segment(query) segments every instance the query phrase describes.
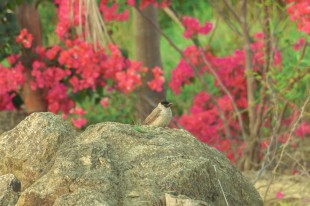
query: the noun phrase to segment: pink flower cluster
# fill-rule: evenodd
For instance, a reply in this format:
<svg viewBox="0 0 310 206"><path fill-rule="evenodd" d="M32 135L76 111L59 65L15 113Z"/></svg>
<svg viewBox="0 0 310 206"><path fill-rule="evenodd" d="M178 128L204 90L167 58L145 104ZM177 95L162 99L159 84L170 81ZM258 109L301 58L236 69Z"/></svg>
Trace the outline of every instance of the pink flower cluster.
<svg viewBox="0 0 310 206"><path fill-rule="evenodd" d="M204 26L201 26L198 20L198 19L191 17L186 16L182 18L182 23L185 28L185 31L183 35L186 38L190 38L194 35L199 34L203 34L205 35L209 33L212 29L212 24L206 21Z"/></svg>
<svg viewBox="0 0 310 206"><path fill-rule="evenodd" d="M36 59L32 64L32 75L34 79L31 83L31 88L34 90L38 88L46 90L46 100L48 104L48 110L55 113L62 112L67 115L75 106L74 102L68 95L70 89L74 94L86 89L95 90L97 86L103 87L107 85L107 80L110 79L116 89L124 93L130 92L141 84L141 74L147 71L141 63L129 60L122 56L120 51L116 45L110 44L108 47L110 55L103 49L95 51L92 45L89 43L77 39L75 40L65 40L66 48L62 48L56 45L46 50L40 47L36 49L40 58ZM73 121L73 124L81 126L84 121L81 117ZM100 104L107 106L106 99ZM81 112L79 115L82 116Z"/></svg>
<svg viewBox="0 0 310 206"><path fill-rule="evenodd" d="M82 19L82 24L85 20L85 9L81 9L80 9L79 0L68 1L60 0L54 0L54 2L58 7L57 11L58 15L58 22L56 26L56 30L55 30L60 39L64 39L68 38L70 33L69 32L70 27L75 26L76 26L80 23L80 19L79 15L81 10L83 18ZM72 13L70 8L73 8L73 17L71 17Z"/></svg>
<svg viewBox="0 0 310 206"><path fill-rule="evenodd" d="M1 78L0 85L0 110L12 110L14 109L14 105L12 103L12 99L13 99L15 95L19 90L21 85L24 83L25 79L25 74L24 76L25 69L23 65L20 62L16 63L17 57L18 56L12 55L8 58L12 66L13 67L7 68L9 67L3 67L0 63L0 80Z"/></svg>
<svg viewBox="0 0 310 206"><path fill-rule="evenodd" d="M32 44L33 38L32 34L31 34L26 30L28 29L22 29L20 33L16 38L16 41L17 43L21 43L25 48L30 48Z"/></svg>
<svg viewBox="0 0 310 206"><path fill-rule="evenodd" d="M86 42L78 39L68 39L66 35L68 27L65 29L59 29L61 36L64 41L64 47L57 45L47 48L39 46L31 51L37 54L35 59L30 63L32 68L31 73L32 78L31 85L31 90L42 89L47 104L48 110L54 113L62 112L64 118L69 114L74 116L71 120L74 125L79 128L86 124L86 119L82 117L85 113L81 108L77 108L74 100L75 94L85 90L94 91L98 87L107 87L126 93L133 91L136 87L142 84L141 79L141 75L149 70L141 65L142 63L130 60L124 57L117 45L109 44L107 48L100 48L96 51L92 44ZM20 86L24 83L25 79L24 67L19 57L11 55L8 59L12 66L11 68L6 68L0 65L0 77L2 80L0 83L0 109L14 109L12 101ZM153 72L155 79L149 84L156 90L160 90L163 81L162 72L159 68L154 68ZM22 30L20 35L15 39L26 47L31 46L32 37L26 30ZM69 17L65 16L58 26L69 26ZM60 10L69 7L68 2L60 1ZM108 97L102 99L100 103L104 108L108 106Z"/></svg>
<svg viewBox="0 0 310 206"><path fill-rule="evenodd" d="M162 91L163 84L165 80L163 76L163 72L159 67L155 67L152 69L152 73L154 77L154 79L148 82L147 83L150 88L155 91L160 92Z"/></svg>
<svg viewBox="0 0 310 206"><path fill-rule="evenodd" d="M188 84L190 83L190 79L194 77L194 71L187 62L183 59L181 59L177 66L173 71L172 69L172 77L170 83L169 81L169 86L175 94L179 94L181 91L180 87L181 88L184 84ZM198 66L201 62L200 56L198 48L194 45L192 45L185 49L184 53L185 55L188 59L194 66Z"/></svg>
<svg viewBox="0 0 310 206"><path fill-rule="evenodd" d="M100 3L99 8L103 17L104 20L108 22L111 21L115 20L118 21L124 21L128 20L129 15L129 11L126 9L124 12L120 13L116 13L116 12L118 8L118 4L116 3L112 3L114 4L110 7L106 4L108 4L108 0L101 0Z"/></svg>
<svg viewBox="0 0 310 206"><path fill-rule="evenodd" d="M302 122L296 130L296 136L300 137L302 138L306 136L310 137L310 124L307 122Z"/></svg>
<svg viewBox="0 0 310 206"><path fill-rule="evenodd" d="M142 10L150 5L152 5L156 7L164 8L169 6L171 4L172 0L161 0L159 4L158 1L159 0L141 0L139 7ZM136 0L127 0L127 4L134 7L135 5L136 7Z"/></svg>
<svg viewBox="0 0 310 206"><path fill-rule="evenodd" d="M289 13L291 21L296 21L299 30L305 32L306 34L310 34L310 9L309 4L310 6L310 1L308 0L286 0L287 3L289 3L289 5L287 9L288 14Z"/></svg>
<svg viewBox="0 0 310 206"><path fill-rule="evenodd" d="M78 107L74 107L76 108L73 108L68 112L72 115L76 117L72 117L71 120L72 124L76 127L80 129L81 128L87 123L87 120L82 116L86 113L85 112L82 108Z"/></svg>

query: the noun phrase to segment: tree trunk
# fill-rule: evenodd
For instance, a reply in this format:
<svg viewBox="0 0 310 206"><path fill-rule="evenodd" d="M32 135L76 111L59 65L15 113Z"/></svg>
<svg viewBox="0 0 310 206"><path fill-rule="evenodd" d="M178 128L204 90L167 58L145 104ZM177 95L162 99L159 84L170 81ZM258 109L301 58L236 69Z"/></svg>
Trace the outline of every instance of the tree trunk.
<svg viewBox="0 0 310 206"><path fill-rule="evenodd" d="M150 6L141 11L142 15L136 10L134 10L134 31L135 59L142 62L147 67L151 69L156 66L162 67L160 52L160 35L154 28L153 24L158 25L157 18L157 10L152 6ZM147 116L158 102L165 98L165 92L158 92L152 91L148 86L146 82L154 78L150 70L149 70L143 80L143 84L141 88L137 92L140 102L137 106L138 115L141 119ZM154 23L150 23L151 20Z"/></svg>
<svg viewBox="0 0 310 206"><path fill-rule="evenodd" d="M22 97L24 101L25 106L28 113L36 112L40 112L47 111L47 106L43 95L43 91L39 89L35 90L31 90L30 83L32 79L31 74L31 62L32 62L30 54L23 51L22 55L22 59L26 61L22 63L27 67L26 76L26 80L22 88ZM40 18L38 12L35 7L35 1L33 1L32 4L24 3L17 7L17 17L21 28L26 28L30 34L31 33L33 37L32 48L42 45L41 31L40 22Z"/></svg>

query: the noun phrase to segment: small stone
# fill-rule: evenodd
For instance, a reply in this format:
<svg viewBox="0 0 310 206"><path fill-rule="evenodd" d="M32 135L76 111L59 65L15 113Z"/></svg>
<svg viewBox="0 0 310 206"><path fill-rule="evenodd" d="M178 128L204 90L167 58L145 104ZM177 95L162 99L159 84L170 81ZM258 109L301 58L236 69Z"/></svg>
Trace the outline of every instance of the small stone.
<svg viewBox="0 0 310 206"><path fill-rule="evenodd" d="M132 198L136 198L140 196L138 192L134 191L131 191L127 196L127 197Z"/></svg>

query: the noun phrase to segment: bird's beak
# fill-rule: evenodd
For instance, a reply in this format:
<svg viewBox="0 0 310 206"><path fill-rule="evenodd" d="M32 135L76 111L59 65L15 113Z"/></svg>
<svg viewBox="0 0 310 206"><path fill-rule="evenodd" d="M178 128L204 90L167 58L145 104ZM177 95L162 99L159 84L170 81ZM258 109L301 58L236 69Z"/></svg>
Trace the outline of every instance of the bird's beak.
<svg viewBox="0 0 310 206"><path fill-rule="evenodd" d="M174 104L170 103L168 105L169 107L173 105Z"/></svg>

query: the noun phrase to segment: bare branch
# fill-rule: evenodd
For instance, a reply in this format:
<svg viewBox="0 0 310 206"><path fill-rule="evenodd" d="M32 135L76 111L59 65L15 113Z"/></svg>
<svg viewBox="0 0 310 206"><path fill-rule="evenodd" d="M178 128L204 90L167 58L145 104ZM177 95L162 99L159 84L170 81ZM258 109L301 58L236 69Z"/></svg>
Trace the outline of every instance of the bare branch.
<svg viewBox="0 0 310 206"><path fill-rule="evenodd" d="M230 11L233 15L239 24L242 25L243 23L241 19L233 7L227 0L223 0L225 4Z"/></svg>
<svg viewBox="0 0 310 206"><path fill-rule="evenodd" d="M289 144L292 138L293 134L296 130L299 125L300 121L303 117L305 112L306 107L310 102L310 93L309 91L308 97L304 103L301 109L301 111L297 119L293 125L290 131L289 136L282 148L280 155L280 156L279 160L277 164L273 170L273 174L275 174L276 171L279 166L280 163L283 157L284 152L286 148Z"/></svg>
<svg viewBox="0 0 310 206"><path fill-rule="evenodd" d="M255 184L257 181L261 176L263 172L269 165L267 165L267 161L270 155L272 147L274 146L274 143L276 139L277 134L281 124L281 120L279 117L279 108L276 97L275 92L272 81L271 77L269 77L268 80L270 89L272 94L272 98L275 109L275 117L274 115L275 124L273 128L271 139L270 143L267 149L267 153L264 155L264 159L260 170L258 172L253 184Z"/></svg>

